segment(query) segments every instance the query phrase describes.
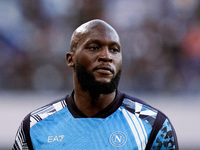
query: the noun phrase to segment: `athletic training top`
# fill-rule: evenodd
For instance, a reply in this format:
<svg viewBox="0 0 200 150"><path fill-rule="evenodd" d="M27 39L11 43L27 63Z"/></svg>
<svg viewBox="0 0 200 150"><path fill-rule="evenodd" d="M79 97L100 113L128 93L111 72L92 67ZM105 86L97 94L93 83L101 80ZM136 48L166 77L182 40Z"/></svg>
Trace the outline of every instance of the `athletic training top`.
<svg viewBox="0 0 200 150"><path fill-rule="evenodd" d="M85 150L158 150L164 150L166 149L171 150L178 149L178 144L176 134L172 125L167 117L163 113L147 104L141 100L132 97L118 91L116 96L113 102L103 110L92 117L88 117L79 111L74 102L73 98L74 92L71 94L60 100L55 101L28 114L22 122L16 136L15 142L13 146L13 150L29 149L42 150Z"/></svg>

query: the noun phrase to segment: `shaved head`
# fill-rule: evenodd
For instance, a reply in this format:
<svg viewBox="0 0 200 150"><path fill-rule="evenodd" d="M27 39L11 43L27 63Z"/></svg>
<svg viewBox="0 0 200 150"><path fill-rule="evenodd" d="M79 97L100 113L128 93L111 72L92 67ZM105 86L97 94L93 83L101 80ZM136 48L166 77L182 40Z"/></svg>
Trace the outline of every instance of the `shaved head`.
<svg viewBox="0 0 200 150"><path fill-rule="evenodd" d="M97 34L100 34L102 30L103 31L107 31L105 32L112 34L113 36L113 32L118 39L119 42L119 37L117 32L116 32L114 28L104 21L99 19L94 19L96 20L92 20L85 23L80 26L76 29L72 35L70 44L70 48L73 53L76 49L78 44L81 40L84 40L85 36L89 35L88 34L97 32Z"/></svg>
<svg viewBox="0 0 200 150"><path fill-rule="evenodd" d="M101 94L110 94L116 90L119 82L121 72L122 58L121 48L120 41L118 34L113 27L104 21L97 19L85 23L80 26L76 29L72 35L71 40L71 52L68 52L66 56L68 66L73 67L74 73L74 84L75 88L80 89L85 92L89 92L92 97L98 96Z"/></svg>

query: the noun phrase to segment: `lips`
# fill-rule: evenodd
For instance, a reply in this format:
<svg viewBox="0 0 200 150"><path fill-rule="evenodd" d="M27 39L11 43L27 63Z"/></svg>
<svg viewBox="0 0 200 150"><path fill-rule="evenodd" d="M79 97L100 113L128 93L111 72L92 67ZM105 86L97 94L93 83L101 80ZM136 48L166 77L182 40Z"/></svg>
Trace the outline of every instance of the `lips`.
<svg viewBox="0 0 200 150"><path fill-rule="evenodd" d="M113 74L114 73L113 69L109 66L100 66L96 67L92 70L95 71L99 71L101 73L105 74L112 73Z"/></svg>

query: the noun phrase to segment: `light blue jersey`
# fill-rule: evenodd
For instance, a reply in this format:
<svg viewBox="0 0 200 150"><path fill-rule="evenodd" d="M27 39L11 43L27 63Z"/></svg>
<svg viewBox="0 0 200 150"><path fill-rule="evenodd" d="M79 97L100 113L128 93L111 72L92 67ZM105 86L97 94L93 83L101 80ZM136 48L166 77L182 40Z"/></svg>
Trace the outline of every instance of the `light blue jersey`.
<svg viewBox="0 0 200 150"><path fill-rule="evenodd" d="M76 150L126 150L165 149L178 149L178 146L175 132L168 118L162 113L140 100L118 92L118 93L114 101L106 108L99 113L90 118L85 116L77 109L73 101L73 93L64 99L52 103L32 112L24 119L20 128L18 131L13 149L23 149L23 148L39 150L63 149Z"/></svg>

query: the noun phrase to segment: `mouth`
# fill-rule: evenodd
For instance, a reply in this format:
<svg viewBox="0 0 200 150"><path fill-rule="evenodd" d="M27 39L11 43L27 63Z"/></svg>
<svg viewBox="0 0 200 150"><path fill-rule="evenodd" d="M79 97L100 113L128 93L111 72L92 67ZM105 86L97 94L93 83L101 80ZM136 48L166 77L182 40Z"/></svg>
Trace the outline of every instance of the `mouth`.
<svg viewBox="0 0 200 150"><path fill-rule="evenodd" d="M101 66L94 68L93 71L98 71L99 73L106 74L114 74L114 73L113 69L109 66Z"/></svg>

